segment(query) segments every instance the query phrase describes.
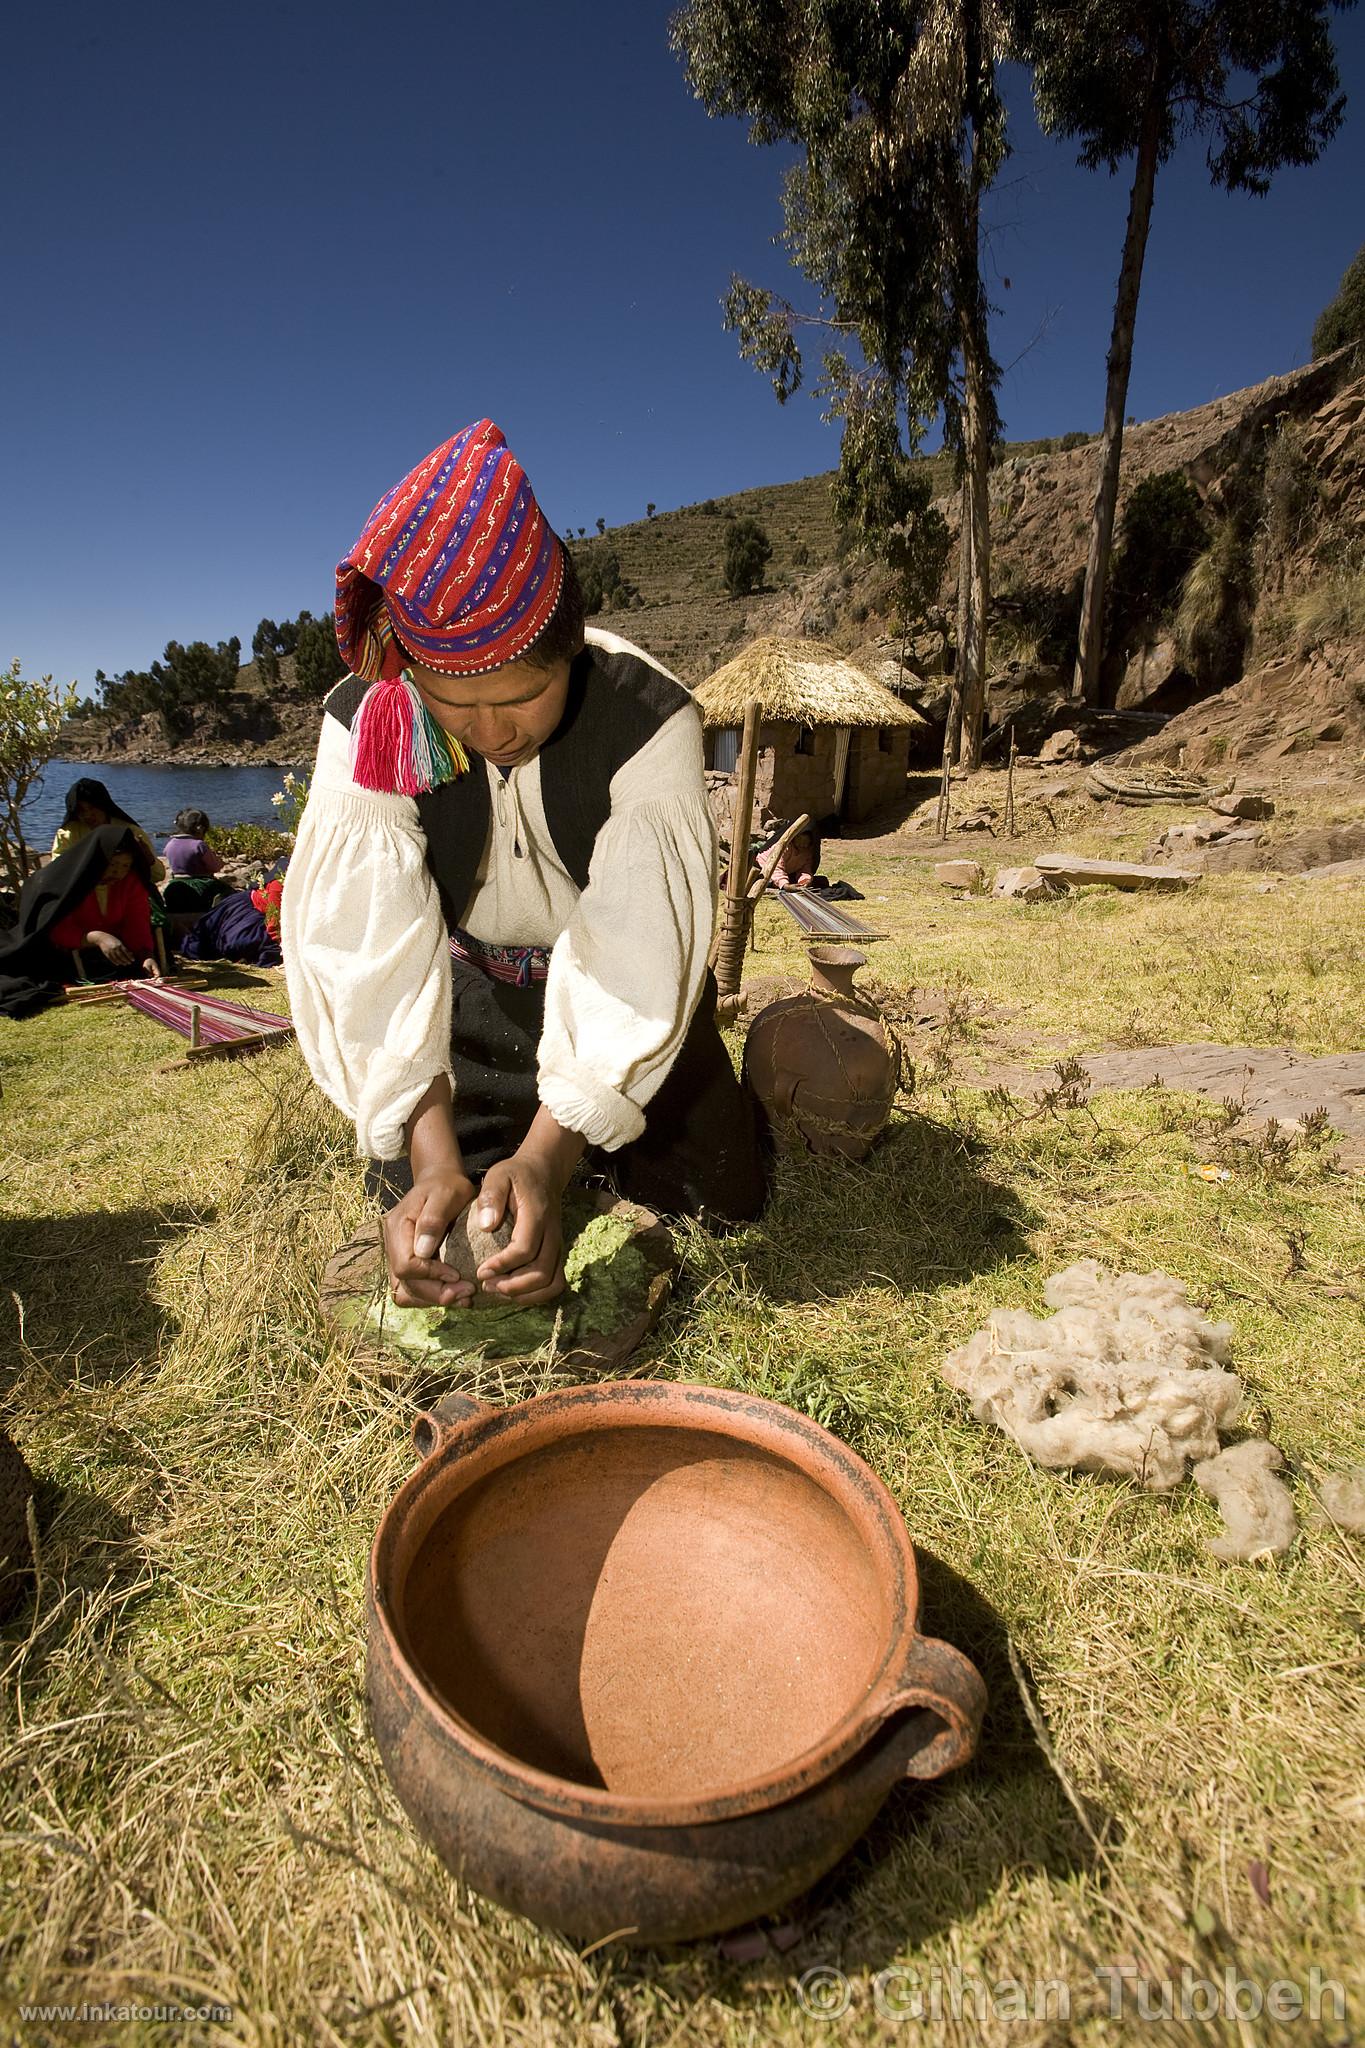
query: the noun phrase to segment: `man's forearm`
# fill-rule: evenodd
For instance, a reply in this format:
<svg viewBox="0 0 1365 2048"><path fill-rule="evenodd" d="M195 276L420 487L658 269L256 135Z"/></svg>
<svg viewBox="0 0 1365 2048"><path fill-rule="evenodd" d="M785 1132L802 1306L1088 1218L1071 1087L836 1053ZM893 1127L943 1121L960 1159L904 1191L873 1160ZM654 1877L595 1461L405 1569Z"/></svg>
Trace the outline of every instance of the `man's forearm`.
<svg viewBox="0 0 1365 2048"><path fill-rule="evenodd" d="M561 1125L549 1109L542 1103L519 1150L530 1156L543 1170L548 1181L562 1192L587 1148L587 1141L584 1136Z"/></svg>
<svg viewBox="0 0 1365 2048"><path fill-rule="evenodd" d="M433 1080L409 1118L406 1129L409 1157L414 1180L433 1173L464 1174L464 1165L454 1123L449 1076L441 1075Z"/></svg>

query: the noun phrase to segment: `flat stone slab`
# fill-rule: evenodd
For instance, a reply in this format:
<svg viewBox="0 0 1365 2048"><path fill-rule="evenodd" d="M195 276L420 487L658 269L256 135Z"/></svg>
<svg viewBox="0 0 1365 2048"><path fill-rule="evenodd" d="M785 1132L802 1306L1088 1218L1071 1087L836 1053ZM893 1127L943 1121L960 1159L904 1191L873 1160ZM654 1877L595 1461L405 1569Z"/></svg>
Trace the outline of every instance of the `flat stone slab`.
<svg viewBox="0 0 1365 2048"><path fill-rule="evenodd" d="M1137 1090L1153 1084L1239 1103L1250 1126L1274 1119L1283 1126L1294 1126L1321 1108L1341 1140L1335 1148L1343 1168L1365 1170L1365 1051L1312 1057L1289 1050L1191 1043L1076 1054L1093 1086ZM1049 1074L1032 1073L1022 1085L1035 1091L1049 1082ZM1011 1085L1020 1086L1022 1077L1015 1076Z"/></svg>
<svg viewBox="0 0 1365 2048"><path fill-rule="evenodd" d="M1094 859L1063 853L1042 853L1035 858L1034 865L1042 874L1056 878L1072 886L1099 884L1127 890L1188 888L1200 879L1197 874L1176 868Z"/></svg>

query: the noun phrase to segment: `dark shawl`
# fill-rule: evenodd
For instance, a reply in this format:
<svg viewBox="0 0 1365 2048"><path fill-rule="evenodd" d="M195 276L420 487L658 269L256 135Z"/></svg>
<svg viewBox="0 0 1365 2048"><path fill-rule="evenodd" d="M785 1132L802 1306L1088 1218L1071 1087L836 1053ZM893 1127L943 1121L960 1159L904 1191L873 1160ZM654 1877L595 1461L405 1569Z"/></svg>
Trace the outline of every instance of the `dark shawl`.
<svg viewBox="0 0 1365 2048"><path fill-rule="evenodd" d="M0 939L0 1015L23 1016L58 999L70 970L70 956L53 945L48 936L53 925L78 906L97 887L112 856L122 850L132 851L135 870L151 890L146 854L126 822L95 828L64 853L38 869L22 884L15 926Z"/></svg>
<svg viewBox="0 0 1365 2048"><path fill-rule="evenodd" d="M65 801L66 807L62 823L63 828L78 824L77 807L83 801L105 811L112 823L120 821L130 825L137 825L136 821L114 801L105 784L94 778L79 778L68 790Z"/></svg>

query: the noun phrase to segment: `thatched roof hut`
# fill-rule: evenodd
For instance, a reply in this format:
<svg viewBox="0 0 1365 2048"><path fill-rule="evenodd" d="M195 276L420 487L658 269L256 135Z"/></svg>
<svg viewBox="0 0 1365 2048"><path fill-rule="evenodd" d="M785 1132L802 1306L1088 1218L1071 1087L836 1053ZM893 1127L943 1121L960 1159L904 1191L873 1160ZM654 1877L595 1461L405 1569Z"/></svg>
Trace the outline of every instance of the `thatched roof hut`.
<svg viewBox="0 0 1365 2048"><path fill-rule="evenodd" d="M707 728L727 728L742 725L747 702L756 697L763 705L765 723L789 722L808 727L913 727L923 723L921 716L833 646L819 641L762 636L711 675L693 694Z"/></svg>
<svg viewBox="0 0 1365 2048"><path fill-rule="evenodd" d="M756 793L759 815L858 819L904 795L912 731L926 727L919 714L837 649L823 642L767 636L755 640L693 692L707 735L707 766L727 773L735 768L739 735L748 702L757 699L763 707Z"/></svg>

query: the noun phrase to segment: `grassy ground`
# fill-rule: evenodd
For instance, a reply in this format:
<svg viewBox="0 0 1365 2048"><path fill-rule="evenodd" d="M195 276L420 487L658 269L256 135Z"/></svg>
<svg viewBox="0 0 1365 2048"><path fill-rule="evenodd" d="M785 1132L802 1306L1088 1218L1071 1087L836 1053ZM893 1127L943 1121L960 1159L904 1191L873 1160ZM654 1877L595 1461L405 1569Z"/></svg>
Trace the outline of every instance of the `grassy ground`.
<svg viewBox="0 0 1365 2048"><path fill-rule="evenodd" d="M894 932L874 959L880 984L950 991L913 1040L921 1082L865 1166L786 1162L765 1224L723 1242L685 1233L686 1277L641 1371L754 1389L809 1412L839 1432L892 1486L925 1561L926 1623L975 1657L992 1692L980 1761L951 1780L894 1795L865 1841L796 1913L796 1946L744 1964L709 1943L667 1955L576 1952L464 1891L414 1837L389 1790L364 1722L362 1590L369 1539L408 1462L405 1391L326 1342L315 1313L316 1275L363 1208L349 1134L318 1101L293 1050L196 1073L156 1071L173 1045L147 1021L109 1010L55 1012L0 1031L5 1083L0 1245L7 1317L1 1410L42 1479L40 1596L0 1636L0 2029L23 2041L92 2038L92 2030L19 2018L21 2002L222 2003L230 2023L108 2023L93 2038L300 2043L747 2044L916 2038L914 1995L941 2000L934 2039L1007 2043L1113 2040L1143 2015L1108 2016L1120 1969L1135 1968L1150 2015L1182 1977L1344 1988L1284 2029L1261 2016L1203 2021L1197 1987L1160 2039L1348 2041L1361 2033L1363 1547L1309 1521L1317 1475L1365 1456L1362 1183L1333 1173L1320 1152L1248 1160L1222 1185L1187 1173L1207 1139L1211 1106L1148 1091L1045 1112L962 1081L985 1058L1045 1062L1061 1044L1210 1037L1329 1050L1365 1045L1359 896L1294 883L1270 898L1237 876L1179 898L1082 897L1035 908L947 898L920 863L885 843L841 846L838 858ZM1220 1567L1206 1552L1217 1513L1192 1485L1165 1499L1087 1477L1042 1474L974 1422L939 1377L939 1362L1001 1303L1039 1304L1045 1275L1084 1255L1175 1273L1234 1333L1253 1413L1286 1452L1305 1533L1279 1566ZM762 912L755 975L799 971L795 932L776 907ZM846 1974L849 2010L836 2020L804 2011L798 1980L823 1965Z"/></svg>

